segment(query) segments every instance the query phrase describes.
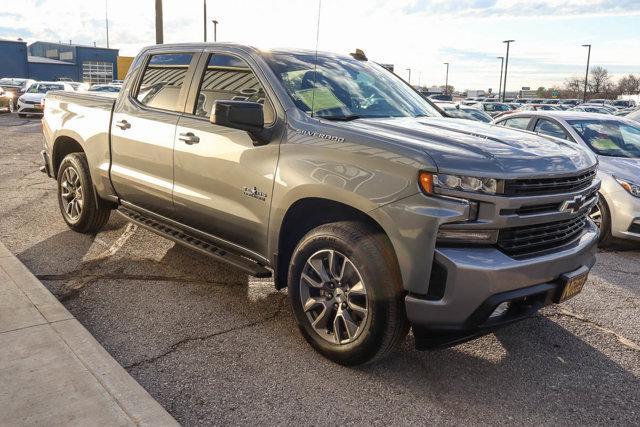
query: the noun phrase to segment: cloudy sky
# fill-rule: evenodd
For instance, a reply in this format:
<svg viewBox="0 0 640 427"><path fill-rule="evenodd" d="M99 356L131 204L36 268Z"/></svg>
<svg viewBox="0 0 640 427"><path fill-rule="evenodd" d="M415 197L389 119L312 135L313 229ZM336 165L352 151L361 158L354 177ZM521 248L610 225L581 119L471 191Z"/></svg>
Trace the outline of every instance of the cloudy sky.
<svg viewBox="0 0 640 427"><path fill-rule="evenodd" d="M397 73L406 78L410 67L412 83L444 84L445 62L451 62L449 82L458 89L497 89L500 67L499 57L505 54L503 39L515 39L510 55L508 89L514 90L524 86L534 87L561 84L568 76L584 74L587 51L581 44L593 44L591 64L605 66L615 76L640 72L640 0L321 0L319 49L346 53L360 47L373 60L395 64ZM135 55L140 47L154 43L154 0L0 0L0 38L69 42L105 46L105 11L108 7L111 47L119 48L121 55ZM261 48L278 47L314 48L316 44L316 26L319 0L208 0L208 20L218 19L218 40L250 44ZM202 41L203 0L163 0L165 43ZM213 30L209 22L209 36L211 42Z"/></svg>

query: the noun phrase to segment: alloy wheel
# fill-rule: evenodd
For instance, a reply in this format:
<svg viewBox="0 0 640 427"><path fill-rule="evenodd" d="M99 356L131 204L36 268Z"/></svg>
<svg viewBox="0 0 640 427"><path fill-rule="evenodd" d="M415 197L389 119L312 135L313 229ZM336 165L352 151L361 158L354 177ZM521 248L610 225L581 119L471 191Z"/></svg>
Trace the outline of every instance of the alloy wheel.
<svg viewBox="0 0 640 427"><path fill-rule="evenodd" d="M79 219L82 212L83 204L83 190L81 184L80 177L76 169L69 165L63 172L61 183L61 195L63 211L69 220L73 222L77 221Z"/></svg>
<svg viewBox="0 0 640 427"><path fill-rule="evenodd" d="M362 332L366 324L369 313L369 304L366 286L360 273L351 260L340 252L326 249L316 252L308 259L303 269L300 280L300 296L303 309L314 330L325 340L333 344L346 344L355 340Z"/></svg>

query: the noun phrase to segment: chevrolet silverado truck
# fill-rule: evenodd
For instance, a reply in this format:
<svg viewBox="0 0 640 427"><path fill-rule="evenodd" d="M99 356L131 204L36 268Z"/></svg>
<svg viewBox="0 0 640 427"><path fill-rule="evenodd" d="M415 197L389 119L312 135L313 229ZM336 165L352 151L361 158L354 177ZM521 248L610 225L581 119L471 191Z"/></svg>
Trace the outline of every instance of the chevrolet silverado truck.
<svg viewBox="0 0 640 427"><path fill-rule="evenodd" d="M83 93L52 92L47 95L43 120L45 173L57 180L59 206L66 224L79 233L97 233L115 210L131 222L258 277L272 277L278 289L287 287L293 313L304 338L320 353L339 364L353 365L377 360L395 350L412 327L417 349L433 349L460 343L529 316L545 305L562 302L581 291L594 262L598 231L588 216L600 188L595 155L569 142L474 122L447 118L403 80L368 59L361 51L348 55L296 50L261 50L236 44L184 44L147 47L136 57L117 99Z"/></svg>

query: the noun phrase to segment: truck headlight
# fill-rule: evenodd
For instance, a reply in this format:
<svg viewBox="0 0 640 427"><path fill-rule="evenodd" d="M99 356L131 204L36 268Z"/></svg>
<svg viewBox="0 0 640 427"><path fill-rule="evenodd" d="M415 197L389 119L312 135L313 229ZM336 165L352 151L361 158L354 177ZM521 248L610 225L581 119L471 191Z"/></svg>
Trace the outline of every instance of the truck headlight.
<svg viewBox="0 0 640 427"><path fill-rule="evenodd" d="M467 176L444 174L436 174L425 172L421 172L419 176L420 185L423 191L429 194L433 193L435 189L439 188L449 190L489 194L495 194L499 192L500 181L493 178L480 178Z"/></svg>
<svg viewBox="0 0 640 427"><path fill-rule="evenodd" d="M452 190L490 194L496 194L498 190L498 180L491 178L479 178L467 176L463 176L443 174L436 174L434 177L434 186L437 187Z"/></svg>
<svg viewBox="0 0 640 427"><path fill-rule="evenodd" d="M619 184L628 192L634 196L636 197L640 197L640 184L635 183L631 181L618 178L614 177Z"/></svg>

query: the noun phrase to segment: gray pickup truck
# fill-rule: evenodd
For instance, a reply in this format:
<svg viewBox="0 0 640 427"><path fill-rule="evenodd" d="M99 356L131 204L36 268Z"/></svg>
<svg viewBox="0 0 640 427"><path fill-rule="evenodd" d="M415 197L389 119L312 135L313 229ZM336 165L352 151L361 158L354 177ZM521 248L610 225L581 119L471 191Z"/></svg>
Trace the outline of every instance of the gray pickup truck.
<svg viewBox="0 0 640 427"><path fill-rule="evenodd" d="M544 305L561 302L579 293L594 262L598 231L587 215L598 196L597 160L591 153L567 142L478 123L448 118L397 76L368 60L361 51L348 55L292 50L263 51L235 44L182 44L147 47L136 58L117 99L80 93L54 92L47 95L43 120L45 173L57 179L60 210L68 226L81 233L97 233L115 209L133 223L262 278L273 276L276 288L287 287L293 312L305 339L320 353L338 363L354 365L379 359L399 346L411 327L419 350L454 345L531 315Z"/></svg>

